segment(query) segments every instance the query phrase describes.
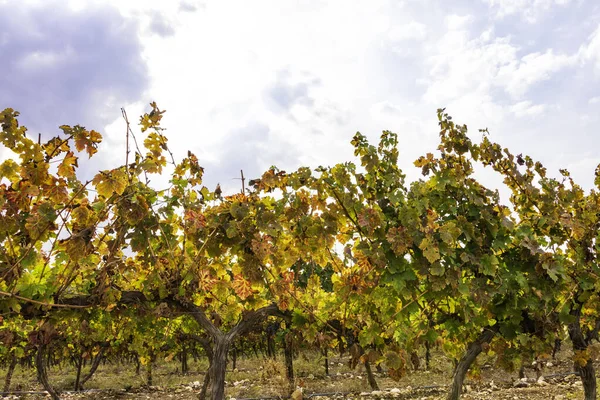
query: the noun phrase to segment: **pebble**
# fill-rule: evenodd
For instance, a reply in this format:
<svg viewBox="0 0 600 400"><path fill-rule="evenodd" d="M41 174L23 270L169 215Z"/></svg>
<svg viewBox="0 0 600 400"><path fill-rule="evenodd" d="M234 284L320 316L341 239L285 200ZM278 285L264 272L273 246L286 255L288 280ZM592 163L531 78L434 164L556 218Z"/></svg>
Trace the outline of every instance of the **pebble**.
<svg viewBox="0 0 600 400"><path fill-rule="evenodd" d="M516 381L513 385L513 387L518 388L522 388L530 386L530 385L526 380L526 378L521 379L523 380Z"/></svg>

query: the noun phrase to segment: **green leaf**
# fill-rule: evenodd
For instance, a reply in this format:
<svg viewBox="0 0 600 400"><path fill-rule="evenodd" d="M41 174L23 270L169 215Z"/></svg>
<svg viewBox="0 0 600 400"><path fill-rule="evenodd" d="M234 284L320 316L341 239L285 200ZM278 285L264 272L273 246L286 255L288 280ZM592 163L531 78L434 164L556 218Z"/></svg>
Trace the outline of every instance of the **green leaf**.
<svg viewBox="0 0 600 400"><path fill-rule="evenodd" d="M442 225L439 229L440 237L445 243L450 244L454 243L458 238L460 236L461 232L460 228L457 227L455 221L448 221Z"/></svg>
<svg viewBox="0 0 600 400"><path fill-rule="evenodd" d="M443 276L445 272L445 267L438 262L436 262L431 265L430 272L433 276Z"/></svg>
<svg viewBox="0 0 600 400"><path fill-rule="evenodd" d="M231 204L230 209L230 213L235 219L239 220L243 219L247 215L249 211L248 206L237 201L236 201Z"/></svg>
<svg viewBox="0 0 600 400"><path fill-rule="evenodd" d="M435 330L431 329L427 331L427 332L424 336L425 340L426 340L430 343L434 343L438 337L439 336L437 332Z"/></svg>
<svg viewBox="0 0 600 400"><path fill-rule="evenodd" d="M480 271L484 274L487 275L492 276L496 273L499 262L496 256L492 254L490 255L485 255L481 257Z"/></svg>
<svg viewBox="0 0 600 400"><path fill-rule="evenodd" d="M303 315L298 312L294 311L293 315L292 316L292 323L296 326L300 327L308 323L309 323L308 319Z"/></svg>
<svg viewBox="0 0 600 400"><path fill-rule="evenodd" d="M234 223L231 223L227 225L226 229L226 233L227 237L231 239L236 237L239 236L239 231Z"/></svg>
<svg viewBox="0 0 600 400"><path fill-rule="evenodd" d="M47 221L49 222L53 222L56 220L57 216L56 212L53 205L49 202L45 202L41 204L40 205L37 210L40 215Z"/></svg>
<svg viewBox="0 0 600 400"><path fill-rule="evenodd" d="M470 286L463 282L460 282L458 286L458 292L464 295L469 295L470 291Z"/></svg>
<svg viewBox="0 0 600 400"><path fill-rule="evenodd" d="M385 361L388 368L396 369L400 369L404 367L405 363L404 359L396 352L391 351L387 351L384 356L386 361Z"/></svg>
<svg viewBox="0 0 600 400"><path fill-rule="evenodd" d="M559 319L561 323L565 324L569 324L575 321L576 317L570 314L571 308L570 303L566 303L562 308L559 314Z"/></svg>

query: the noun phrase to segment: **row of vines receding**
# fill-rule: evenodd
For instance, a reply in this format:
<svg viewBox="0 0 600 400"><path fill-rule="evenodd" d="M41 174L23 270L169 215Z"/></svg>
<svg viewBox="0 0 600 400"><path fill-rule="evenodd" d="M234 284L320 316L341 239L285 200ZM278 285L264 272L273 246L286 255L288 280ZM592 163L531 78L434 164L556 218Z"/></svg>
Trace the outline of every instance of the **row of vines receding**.
<svg viewBox="0 0 600 400"><path fill-rule="evenodd" d="M422 178L409 184L398 166L398 135L385 130L376 146L358 132L352 139L356 161L286 172L272 167L240 193L226 196L219 187L213 191L203 185L203 169L193 152L176 162L160 123L164 112L153 102L151 111L140 118L141 133L134 134L127 120L127 137L133 150L123 149L125 164L89 175L84 162L97 154L102 135L79 126L61 126L62 133L45 141L30 138L11 108L0 113L2 154L9 154L0 166L0 356L8 369L5 391L17 362L27 360L37 371L38 380L55 400L60 397L47 370L53 356L72 359L78 370L73 390L82 390L102 360L110 355L131 358L152 383L152 366L157 357L178 358L185 373L187 354L201 352L210 361L200 397L224 399L226 369L243 341L252 342L258 326L265 327L271 353L276 332L284 348L290 391L294 390L292 343L297 337L322 352L349 350L353 363L364 363L371 387L378 387L370 368L384 367L392 378L402 378L411 367L417 350L438 346L456 362L447 399L459 399L467 372L480 352L494 353L497 365L512 370L520 359L551 354L557 340L571 339L575 369L582 381L586 400L596 399L596 382L591 345L600 331L598 246L600 199L597 190L585 191L562 169L559 178L551 177L540 162L501 147L483 130L478 142L469 137L466 126L455 124L443 110L438 110L440 145L413 163L422 170ZM487 187L474 176L475 169L488 168L501 175L511 200L503 205L498 192ZM169 187L157 188L150 184L152 175L168 175ZM600 188L600 168L594 183Z"/></svg>

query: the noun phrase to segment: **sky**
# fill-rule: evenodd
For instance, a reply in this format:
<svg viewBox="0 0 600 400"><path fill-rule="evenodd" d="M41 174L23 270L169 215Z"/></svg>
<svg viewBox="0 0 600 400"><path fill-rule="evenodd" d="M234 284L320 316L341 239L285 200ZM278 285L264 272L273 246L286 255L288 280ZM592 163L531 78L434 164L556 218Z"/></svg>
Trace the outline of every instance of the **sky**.
<svg viewBox="0 0 600 400"><path fill-rule="evenodd" d="M457 123L467 123L474 141L481 138L478 128L489 128L492 140L540 161L557 177L559 168L568 168L577 182L589 190L593 185L594 171L600 160L600 3L596 0L377 0L362 1L322 0L139 0L0 0L0 110L9 107L18 110L32 137L55 135L62 124L79 124L101 132L105 138L98 157L90 163L80 162L87 171L112 168L125 162L125 126L120 109L124 106L133 124L153 100L166 111L163 124L176 160L193 151L206 169L205 184L212 189L219 181L226 194L239 190L240 169L249 178L257 177L272 165L290 171L302 166L314 167L354 160L350 140L357 130L376 143L382 130L397 132L400 140L400 165L412 180L420 176L412 161L437 147L438 133L436 110L444 106ZM499 181L488 172L481 178L492 187ZM0 160L10 155L1 147Z"/></svg>

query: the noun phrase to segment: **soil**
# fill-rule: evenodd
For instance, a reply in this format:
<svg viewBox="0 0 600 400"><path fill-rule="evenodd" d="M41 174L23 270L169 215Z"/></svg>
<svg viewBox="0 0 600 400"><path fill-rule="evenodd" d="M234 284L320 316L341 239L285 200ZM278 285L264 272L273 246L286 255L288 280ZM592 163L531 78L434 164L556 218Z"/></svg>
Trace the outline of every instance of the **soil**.
<svg viewBox="0 0 600 400"><path fill-rule="evenodd" d="M429 370L412 371L398 381L391 380L385 372L376 373L377 382L381 390L373 391L369 389L364 368L360 366L354 370L349 369L347 359L343 357L332 357L329 361L330 376L324 375L323 360L317 353L302 353L294 361L297 388L301 388L305 399L359 399L363 400L386 399L444 400L450 379L451 361L437 354ZM153 377L155 386L145 386L143 374L137 376L132 365L113 363L102 365L86 386L91 389L81 393L68 392L74 380L70 366L50 368L49 376L54 385L63 391L61 398L68 399L158 400L162 399L185 400L197 399L206 367L205 360L198 360L192 366L192 371L186 375L178 374L176 363L160 362L155 366ZM562 400L583 398L582 386L578 376L571 373L572 367L571 356L567 350L556 360L542 362L542 378L537 378L538 374L531 366L525 369L525 378L519 379L517 372L506 372L494 367L493 358L479 358L479 373L467 377L462 398L466 400ZM279 399L288 398L290 391L285 376L283 356L276 360L254 357L238 360L238 369L227 372L226 398L238 400L247 399ZM36 400L50 397L40 394L41 387L37 384L34 371L30 368L23 369L19 367L13 377L12 390L38 392L20 393L2 398Z"/></svg>
<svg viewBox="0 0 600 400"><path fill-rule="evenodd" d="M562 400L583 398L583 393L580 385L565 382L561 383L550 383L545 386L533 385L521 388L474 388L464 394L461 398L465 400L515 400L519 399L536 400ZM64 399L125 400L157 400L161 399L190 400L198 398L199 390L179 389L162 389L139 392L113 391L96 392L92 391L77 394L71 393L65 393L60 396ZM304 393L304 399L326 400L331 399L359 399L363 400L380 399L392 399L441 400L446 398L443 389L402 389L354 393L342 393L338 394L330 393L316 394ZM48 398L48 396L28 395L27 399L37 399ZM258 397L252 399L278 399L281 397ZM3 399L19 399L24 397L16 396L3 397Z"/></svg>

